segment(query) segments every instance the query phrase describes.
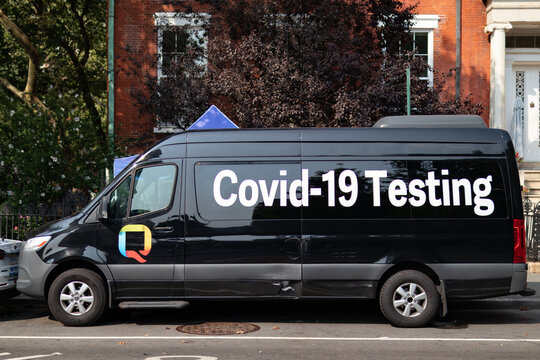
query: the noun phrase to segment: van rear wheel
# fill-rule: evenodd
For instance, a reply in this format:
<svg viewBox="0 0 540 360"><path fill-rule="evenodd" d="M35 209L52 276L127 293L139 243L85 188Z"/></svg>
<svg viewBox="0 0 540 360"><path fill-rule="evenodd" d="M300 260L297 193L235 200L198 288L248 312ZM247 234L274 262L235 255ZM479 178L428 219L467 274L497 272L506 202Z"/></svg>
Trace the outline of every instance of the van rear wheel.
<svg viewBox="0 0 540 360"><path fill-rule="evenodd" d="M48 300L49 308L54 318L66 325L71 326L79 326L90 325L99 319L105 311L106 305L106 294L105 285L102 278L97 274L90 270L82 268L78 268L68 270L60 274L53 282L48 294Z"/></svg>
<svg viewBox="0 0 540 360"><path fill-rule="evenodd" d="M379 302L381 310L386 319L394 326L403 327L419 327L428 324L436 316L440 303L440 295L437 290L435 284L428 276L421 272L413 270L405 270L397 273L390 277L382 286L379 296Z"/></svg>

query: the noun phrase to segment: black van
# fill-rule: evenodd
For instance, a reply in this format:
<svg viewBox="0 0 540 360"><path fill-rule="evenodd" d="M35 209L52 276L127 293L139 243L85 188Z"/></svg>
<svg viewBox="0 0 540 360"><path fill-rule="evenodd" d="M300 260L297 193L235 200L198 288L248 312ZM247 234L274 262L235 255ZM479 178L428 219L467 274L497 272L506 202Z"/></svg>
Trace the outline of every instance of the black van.
<svg viewBox="0 0 540 360"><path fill-rule="evenodd" d="M430 322L437 313L446 314L446 300L488 297L526 292L526 268L522 205L517 166L510 136L504 131L478 126L478 118L462 118L457 129L445 118L384 119L375 128L207 130L182 132L156 144L130 165L78 215L48 225L22 246L17 289L24 294L47 299L53 317L67 325L88 325L98 320L106 308L183 307L191 299L378 299L383 315L395 326L421 326Z"/></svg>

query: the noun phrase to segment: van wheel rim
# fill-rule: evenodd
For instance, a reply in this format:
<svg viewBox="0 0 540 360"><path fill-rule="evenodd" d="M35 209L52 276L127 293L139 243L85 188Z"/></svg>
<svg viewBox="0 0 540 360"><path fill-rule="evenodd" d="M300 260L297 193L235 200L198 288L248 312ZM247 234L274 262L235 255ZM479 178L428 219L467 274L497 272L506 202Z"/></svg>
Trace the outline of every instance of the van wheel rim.
<svg viewBox="0 0 540 360"><path fill-rule="evenodd" d="M397 288L393 295L393 305L397 312L403 316L408 317L414 317L418 316L424 312L427 306L428 302L427 294L421 286L415 283L405 283Z"/></svg>
<svg viewBox="0 0 540 360"><path fill-rule="evenodd" d="M85 314L92 308L94 301L93 293L89 285L80 281L73 281L64 286L61 292L59 300L62 307L68 314L75 316L80 316Z"/></svg>

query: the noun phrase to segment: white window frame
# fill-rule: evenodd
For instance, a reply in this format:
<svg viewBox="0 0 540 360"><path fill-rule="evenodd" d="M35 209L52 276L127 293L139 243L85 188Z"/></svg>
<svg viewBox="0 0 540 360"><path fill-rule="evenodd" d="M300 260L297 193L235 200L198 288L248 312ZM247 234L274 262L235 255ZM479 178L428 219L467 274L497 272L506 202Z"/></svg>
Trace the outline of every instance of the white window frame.
<svg viewBox="0 0 540 360"><path fill-rule="evenodd" d="M163 50L162 46L163 40L163 31L170 27L180 27L200 32L207 31L203 28L210 22L211 15L207 13L193 13L171 12L157 12L153 14L154 18L154 23L157 28L157 78L158 84L161 79L167 77L162 71L163 65ZM208 36L205 35L203 45L205 55L204 58L204 65L207 65L206 55L208 44Z"/></svg>
<svg viewBox="0 0 540 360"><path fill-rule="evenodd" d="M434 64L434 30L438 28L440 17L437 15L421 14L423 15L415 15L412 23L411 32L428 32L428 53L427 62L430 68L433 68ZM421 80L427 80L430 86L434 85L433 84L433 71L428 70L428 77L420 77Z"/></svg>

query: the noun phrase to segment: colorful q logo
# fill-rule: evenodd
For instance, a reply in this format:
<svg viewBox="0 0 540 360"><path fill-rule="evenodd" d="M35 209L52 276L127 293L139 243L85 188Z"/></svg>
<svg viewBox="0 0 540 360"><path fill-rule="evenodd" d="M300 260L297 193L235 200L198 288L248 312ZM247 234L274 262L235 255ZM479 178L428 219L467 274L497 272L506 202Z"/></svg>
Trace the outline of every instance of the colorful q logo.
<svg viewBox="0 0 540 360"><path fill-rule="evenodd" d="M147 261L141 256L146 256L150 253L152 246L152 238L150 229L146 226L141 224L131 224L123 227L120 232L118 238L118 245L120 253L124 256L129 258L133 258L140 263L144 263ZM144 250L138 251L126 250L126 232L140 232L144 233Z"/></svg>

